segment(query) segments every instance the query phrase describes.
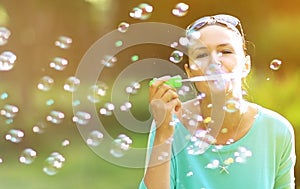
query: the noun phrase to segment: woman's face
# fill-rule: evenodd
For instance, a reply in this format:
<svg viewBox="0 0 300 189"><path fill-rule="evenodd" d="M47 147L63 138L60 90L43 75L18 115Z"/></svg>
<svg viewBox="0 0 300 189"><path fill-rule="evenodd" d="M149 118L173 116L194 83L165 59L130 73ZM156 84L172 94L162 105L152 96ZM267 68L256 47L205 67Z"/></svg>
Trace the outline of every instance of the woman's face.
<svg viewBox="0 0 300 189"><path fill-rule="evenodd" d="M240 74L244 71L245 72L249 72L250 68L250 62L249 58L246 58L243 47L243 41L241 37L237 33L232 30L222 26L218 25L209 25L204 27L198 31L200 36L199 38L193 38L190 43L188 52L189 58L189 68L185 68L190 78L191 77L202 75L210 75L231 73L235 73ZM218 90L222 89L227 91L235 89L232 88L239 88L241 91L241 77L233 80L222 80L205 83L201 82L197 82L196 85L199 91L204 92L208 90L214 88Z"/></svg>

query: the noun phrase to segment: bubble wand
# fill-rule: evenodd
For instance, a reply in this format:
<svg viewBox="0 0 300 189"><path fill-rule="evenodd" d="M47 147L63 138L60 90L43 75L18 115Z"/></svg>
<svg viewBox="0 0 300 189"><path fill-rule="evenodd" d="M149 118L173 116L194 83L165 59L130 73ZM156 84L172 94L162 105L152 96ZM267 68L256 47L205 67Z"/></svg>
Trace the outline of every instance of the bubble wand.
<svg viewBox="0 0 300 189"><path fill-rule="evenodd" d="M211 81L223 79L232 79L238 77L244 77L248 74L246 73L239 74L235 73L227 73L225 74L220 74L204 76L198 76L190 78L184 79L179 75L174 76L169 79L166 81L164 83L172 87L177 88L181 87L183 82L196 82ZM149 86L150 86L159 78L154 78L149 82Z"/></svg>

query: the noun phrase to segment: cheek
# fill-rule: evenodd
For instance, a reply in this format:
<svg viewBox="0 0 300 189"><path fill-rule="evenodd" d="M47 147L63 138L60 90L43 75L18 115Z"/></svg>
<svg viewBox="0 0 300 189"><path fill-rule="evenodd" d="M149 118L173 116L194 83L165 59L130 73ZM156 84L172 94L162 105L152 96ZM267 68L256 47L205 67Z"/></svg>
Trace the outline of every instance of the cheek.
<svg viewBox="0 0 300 189"><path fill-rule="evenodd" d="M240 58L236 57L226 57L228 58L224 58L222 62L223 67L229 72L236 71L234 70L239 70L241 69L243 64L244 64Z"/></svg>

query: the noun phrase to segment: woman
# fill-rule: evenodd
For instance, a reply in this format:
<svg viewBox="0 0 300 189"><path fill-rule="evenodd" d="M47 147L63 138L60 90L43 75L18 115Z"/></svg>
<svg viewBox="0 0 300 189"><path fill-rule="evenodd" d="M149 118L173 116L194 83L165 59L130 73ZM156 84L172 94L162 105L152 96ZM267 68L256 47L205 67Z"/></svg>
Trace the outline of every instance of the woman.
<svg viewBox="0 0 300 189"><path fill-rule="evenodd" d="M294 188L294 173L295 157L294 136L293 129L289 122L279 114L243 99L243 84L244 78L250 71L250 57L246 53L244 34L238 19L229 15L217 15L200 18L187 28L187 37L190 41L188 47L189 64L184 66L188 77L203 76L208 77L213 76L223 76L218 78L204 82L195 82L194 85L199 94L197 98L182 104L175 89L165 83L170 77L166 76L158 79L150 86L149 100L154 120L148 143L149 147L147 165L143 179L139 188L160 189L176 188L197 189L241 189L248 189Z"/></svg>

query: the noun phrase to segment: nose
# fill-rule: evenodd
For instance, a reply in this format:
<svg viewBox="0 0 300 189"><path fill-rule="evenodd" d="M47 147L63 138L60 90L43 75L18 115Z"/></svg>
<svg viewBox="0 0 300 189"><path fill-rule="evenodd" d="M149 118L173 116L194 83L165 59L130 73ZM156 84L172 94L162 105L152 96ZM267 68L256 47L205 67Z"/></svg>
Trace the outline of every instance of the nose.
<svg viewBox="0 0 300 189"><path fill-rule="evenodd" d="M210 63L213 64L220 66L222 65L221 59L222 55L222 53L218 52L219 53L212 52L210 56Z"/></svg>

